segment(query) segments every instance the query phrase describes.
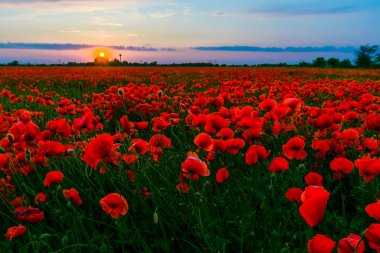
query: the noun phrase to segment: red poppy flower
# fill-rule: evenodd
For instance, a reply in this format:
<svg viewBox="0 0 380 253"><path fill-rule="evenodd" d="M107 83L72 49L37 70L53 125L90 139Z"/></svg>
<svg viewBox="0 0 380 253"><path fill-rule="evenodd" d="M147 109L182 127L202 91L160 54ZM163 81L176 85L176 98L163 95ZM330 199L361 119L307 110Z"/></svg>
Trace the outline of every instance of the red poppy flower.
<svg viewBox="0 0 380 253"><path fill-rule="evenodd" d="M153 157L154 161L159 162L160 160L160 158L163 153L163 152L162 148L151 146L151 150L150 151Z"/></svg>
<svg viewBox="0 0 380 253"><path fill-rule="evenodd" d="M234 131L232 129L228 128L222 128L216 135L216 136L221 138L225 140L228 139L232 139L234 136Z"/></svg>
<svg viewBox="0 0 380 253"><path fill-rule="evenodd" d="M337 157L339 158L334 158L330 163L330 168L336 173L333 175L337 175L333 178L338 177L343 173L346 174L351 173L354 167L354 163L346 158L342 157Z"/></svg>
<svg viewBox="0 0 380 253"><path fill-rule="evenodd" d="M226 140L227 148L227 150L226 150L228 153L236 155L239 151L239 149L243 148L245 145L245 143L243 139L239 138L234 138L236 139L230 139Z"/></svg>
<svg viewBox="0 0 380 253"><path fill-rule="evenodd" d="M125 114L121 119L120 117L120 123L121 127L123 130L124 131L128 131L133 128L133 123L129 122L128 118Z"/></svg>
<svg viewBox="0 0 380 253"><path fill-rule="evenodd" d="M359 132L355 129L347 129L343 131L341 137L343 142L349 145L354 145L358 144L359 140Z"/></svg>
<svg viewBox="0 0 380 253"><path fill-rule="evenodd" d="M208 118L206 114L200 114L196 116L195 115L191 122L192 126L196 127L200 127L200 126L204 127L206 124Z"/></svg>
<svg viewBox="0 0 380 253"><path fill-rule="evenodd" d="M299 188L295 187L288 189L285 195L288 200L292 202L299 203L301 202L301 196L303 192L303 190Z"/></svg>
<svg viewBox="0 0 380 253"><path fill-rule="evenodd" d="M82 159L87 163L94 169L96 170L97 166L100 161L109 162L117 165L118 161L118 156L120 155L116 150L121 144L114 144L114 137L107 133L104 133L91 140L91 142L86 146L84 151L85 153Z"/></svg>
<svg viewBox="0 0 380 253"><path fill-rule="evenodd" d="M332 253L334 249L336 242L334 241L330 238L322 234L316 234L312 239L308 241L308 252L311 253Z"/></svg>
<svg viewBox="0 0 380 253"><path fill-rule="evenodd" d="M327 140L320 140L317 139L313 140L311 148L315 150L322 153L327 153L325 152L329 151L329 144Z"/></svg>
<svg viewBox="0 0 380 253"><path fill-rule="evenodd" d="M216 181L219 183L223 183L228 179L229 175L229 173L227 169L226 168L222 168L218 170L216 174Z"/></svg>
<svg viewBox="0 0 380 253"><path fill-rule="evenodd" d="M287 160L282 157L275 157L270 164L268 170L274 173L275 173L284 171L289 169L289 164Z"/></svg>
<svg viewBox="0 0 380 253"><path fill-rule="evenodd" d="M133 164L137 161L138 157L137 155L133 154L128 154L130 155L123 154L121 157L128 165Z"/></svg>
<svg viewBox="0 0 380 253"><path fill-rule="evenodd" d="M378 250L380 249L380 224L371 224L367 229L365 232L365 237L367 238L368 242L368 244L371 249Z"/></svg>
<svg viewBox="0 0 380 253"><path fill-rule="evenodd" d="M377 154L377 153L379 146L378 140L370 138L365 138L364 141L362 140L359 141L359 150L361 150L372 153L373 154Z"/></svg>
<svg viewBox="0 0 380 253"><path fill-rule="evenodd" d="M378 221L380 221L380 202L375 202L377 203L368 204L365 208L365 210L370 217L374 218Z"/></svg>
<svg viewBox="0 0 380 253"><path fill-rule="evenodd" d="M15 207L22 206L20 205L25 205L27 203L27 199L23 196L18 196L20 197L17 197L11 201L11 204Z"/></svg>
<svg viewBox="0 0 380 253"><path fill-rule="evenodd" d="M65 139L69 138L72 132L72 129L68 122L67 123L66 119L57 119L53 121L48 121L47 125L46 123L46 128L51 131L51 132L56 133L61 137Z"/></svg>
<svg viewBox="0 0 380 253"><path fill-rule="evenodd" d="M323 129L327 128L333 124L333 120L331 116L327 114L323 114L314 120L314 125L320 130L325 130Z"/></svg>
<svg viewBox="0 0 380 253"><path fill-rule="evenodd" d="M23 235L26 231L26 227L22 225L18 225L20 226L13 226L9 228L8 229L5 235L5 237L11 240L16 237Z"/></svg>
<svg viewBox="0 0 380 253"><path fill-rule="evenodd" d="M17 207L14 212L13 212L17 220L32 223L36 223L42 221L44 218L44 212L39 209L40 208L35 208L30 206L26 207L21 206Z"/></svg>
<svg viewBox="0 0 380 253"><path fill-rule="evenodd" d="M299 208L299 212L305 221L309 226L313 227L317 225L322 221L327 203L330 193L320 186L307 186L301 196L302 205Z"/></svg>
<svg viewBox="0 0 380 253"><path fill-rule="evenodd" d="M176 189L181 193L188 193L190 189L189 185L185 182L181 182L176 185Z"/></svg>
<svg viewBox="0 0 380 253"><path fill-rule="evenodd" d="M272 151L266 151L265 147L264 147L260 145L251 145L247 151L245 155L245 160L248 165L253 166L258 161L262 161L266 159L270 153Z"/></svg>
<svg viewBox="0 0 380 253"><path fill-rule="evenodd" d="M149 188L145 187L143 188L139 191L142 198L145 200L149 199L149 198L152 193L148 191L148 189Z"/></svg>
<svg viewBox="0 0 380 253"><path fill-rule="evenodd" d="M214 114L213 115L209 115L206 122L205 128L204 128L206 133L211 134L213 134L218 130L229 127L229 121L218 115Z"/></svg>
<svg viewBox="0 0 380 253"><path fill-rule="evenodd" d="M365 156L361 159L359 159L355 160L355 165L358 169L359 170L359 174L366 183L370 182L376 175L380 173L380 160L376 158L370 158Z"/></svg>
<svg viewBox="0 0 380 253"><path fill-rule="evenodd" d="M197 135L194 140L194 144L199 148L197 149L202 149L206 151L211 151L213 148L213 139L208 134L204 133L201 133Z"/></svg>
<svg viewBox="0 0 380 253"><path fill-rule="evenodd" d="M286 116L287 114L291 113L292 109L288 106L283 103L279 103L275 108L273 108L270 114L273 119L275 120L279 120Z"/></svg>
<svg viewBox="0 0 380 253"><path fill-rule="evenodd" d="M323 177L319 174L315 172L309 172L305 177L304 179L306 184L310 186L313 185L318 186L322 186L322 183Z"/></svg>
<svg viewBox="0 0 380 253"><path fill-rule="evenodd" d="M161 117L156 117L152 119L153 123L153 128L151 129L155 132L160 132L164 130L169 126L171 125L170 122L166 121L165 118Z"/></svg>
<svg viewBox="0 0 380 253"><path fill-rule="evenodd" d="M359 114L358 113L354 111L349 111L351 112L347 112L344 116L344 120L349 121L353 121L359 118Z"/></svg>
<svg viewBox="0 0 380 253"><path fill-rule="evenodd" d="M8 135L12 138L12 142L17 142L22 141L25 131L25 125L22 121L15 123L10 127L8 131Z"/></svg>
<svg viewBox="0 0 380 253"><path fill-rule="evenodd" d="M47 157L56 156L60 156L64 154L67 150L67 149L62 143L54 141L39 141L38 144L40 148L39 149L37 152L37 156L49 156Z"/></svg>
<svg viewBox="0 0 380 253"><path fill-rule="evenodd" d="M121 195L117 193L110 193L100 200L100 204L103 210L113 218L116 219L120 218L120 216L123 216L127 214L129 207L126 199Z"/></svg>
<svg viewBox="0 0 380 253"><path fill-rule="evenodd" d="M171 146L171 142L169 138L162 134L157 134L153 136L152 136L149 141L151 146L156 148L160 148L164 149L167 148Z"/></svg>
<svg viewBox="0 0 380 253"><path fill-rule="evenodd" d="M84 110L84 113L82 117L74 119L73 126L73 130L78 133L80 132L82 128L86 128L86 131L89 132L93 131L98 123L98 117L99 116L95 117L92 111L87 106Z"/></svg>
<svg viewBox="0 0 380 253"><path fill-rule="evenodd" d="M365 251L365 245L363 240L360 239L362 238L358 235L351 233L350 233L348 237L344 238L339 241L338 246L337 252L340 253L364 253Z"/></svg>
<svg viewBox="0 0 380 253"><path fill-rule="evenodd" d="M365 124L363 125L369 129L373 130L378 131L380 130L380 115L368 114L365 119Z"/></svg>
<svg viewBox="0 0 380 253"><path fill-rule="evenodd" d="M210 176L210 172L207 167L207 164L198 158L198 157L191 155L186 158L186 159L182 164L182 172L194 175Z"/></svg>
<svg viewBox="0 0 380 253"><path fill-rule="evenodd" d="M294 137L290 139L289 139L287 143L284 145L282 147L283 152L284 156L288 158L288 159L292 159L296 158L298 160L304 159L307 155L306 151L304 150L305 146L305 144L304 137Z"/></svg>
<svg viewBox="0 0 380 253"><path fill-rule="evenodd" d="M38 205L41 203L45 203L46 201L46 194L44 193L40 193L42 192L38 193L35 197L35 204Z"/></svg>
<svg viewBox="0 0 380 253"><path fill-rule="evenodd" d="M149 122L145 121L141 121L143 122L134 122L134 123L139 130L144 130L148 129L149 125Z"/></svg>
<svg viewBox="0 0 380 253"><path fill-rule="evenodd" d="M67 189L63 189L63 194L67 201L71 201L75 204L77 205L81 205L82 204L82 200L80 196L78 191L76 189L72 188L68 190Z"/></svg>
<svg viewBox="0 0 380 253"><path fill-rule="evenodd" d="M262 101L259 105L260 109L264 111L270 111L274 108L276 107L277 103L274 99L266 99Z"/></svg>
<svg viewBox="0 0 380 253"><path fill-rule="evenodd" d="M25 125L25 132L23 138L24 141L27 141L34 140L40 133L39 127L35 124L31 122L27 122Z"/></svg>
<svg viewBox="0 0 380 253"><path fill-rule="evenodd" d="M140 139L133 139L132 142L132 147L131 145L128 149L128 151L132 152L135 151L140 154L145 154L148 150L149 152L149 143L147 141Z"/></svg>
<svg viewBox="0 0 380 253"><path fill-rule="evenodd" d="M254 140L258 139L263 132L263 130L261 124L260 126L254 127L248 129L243 132L242 136L246 142L252 143Z"/></svg>
<svg viewBox="0 0 380 253"><path fill-rule="evenodd" d="M50 187L51 185L60 183L63 179L64 178L64 174L62 172L58 171L51 171L47 173L44 182L44 186Z"/></svg>
<svg viewBox="0 0 380 253"><path fill-rule="evenodd" d="M300 99L292 97L289 97L284 99L284 104L288 106L290 108L295 111L298 111L303 103L304 102Z"/></svg>

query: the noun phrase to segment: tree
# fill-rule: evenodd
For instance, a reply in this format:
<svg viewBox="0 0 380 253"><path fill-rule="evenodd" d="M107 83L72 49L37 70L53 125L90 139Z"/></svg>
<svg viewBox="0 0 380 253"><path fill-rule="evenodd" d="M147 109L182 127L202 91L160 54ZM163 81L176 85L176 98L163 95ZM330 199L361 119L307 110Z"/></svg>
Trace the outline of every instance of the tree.
<svg viewBox="0 0 380 253"><path fill-rule="evenodd" d="M16 60L13 61L7 64L9 66L18 66L19 64L20 63Z"/></svg>
<svg viewBox="0 0 380 253"><path fill-rule="evenodd" d="M323 58L325 57L319 57L314 60L313 61L313 66L316 67L325 67L326 65L327 64L325 59Z"/></svg>
<svg viewBox="0 0 380 253"><path fill-rule="evenodd" d="M327 64L329 67L333 67L334 68L339 66L340 60L336 58L330 58L327 60Z"/></svg>
<svg viewBox="0 0 380 253"><path fill-rule="evenodd" d="M380 55L379 53L376 57L375 63L378 65L380 65Z"/></svg>
<svg viewBox="0 0 380 253"><path fill-rule="evenodd" d="M373 59L379 49L379 46L377 45L373 45L371 46L368 44L364 45L363 45L355 52L356 58L355 62L358 67L365 67L363 68L370 67L373 63Z"/></svg>
<svg viewBox="0 0 380 253"><path fill-rule="evenodd" d="M339 63L339 67L342 68L351 68L352 66L352 64L350 60L349 59L345 59L343 60Z"/></svg>

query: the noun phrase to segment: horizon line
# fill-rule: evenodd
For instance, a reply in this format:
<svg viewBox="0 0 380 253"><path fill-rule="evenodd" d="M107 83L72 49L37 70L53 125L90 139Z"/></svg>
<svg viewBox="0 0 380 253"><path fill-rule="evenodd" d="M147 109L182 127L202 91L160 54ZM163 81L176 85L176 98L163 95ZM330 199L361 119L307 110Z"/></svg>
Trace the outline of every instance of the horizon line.
<svg viewBox="0 0 380 253"><path fill-rule="evenodd" d="M272 53L285 52L301 53L312 52L330 52L353 53L359 48L354 46L346 46L338 47L329 45L319 46L306 46L268 47L264 47L249 45L234 45L232 46L206 46L186 47L180 49L187 49L201 51L221 51L244 52L268 52ZM117 50L138 51L145 51L149 52L160 51L176 51L181 48L170 47L166 47L136 46L128 45L130 46L100 45L72 43L34 43L12 42L7 42L5 43L0 43L0 49L20 49L27 50L25 49L36 50L55 50L59 51L64 50L77 50L103 47Z"/></svg>

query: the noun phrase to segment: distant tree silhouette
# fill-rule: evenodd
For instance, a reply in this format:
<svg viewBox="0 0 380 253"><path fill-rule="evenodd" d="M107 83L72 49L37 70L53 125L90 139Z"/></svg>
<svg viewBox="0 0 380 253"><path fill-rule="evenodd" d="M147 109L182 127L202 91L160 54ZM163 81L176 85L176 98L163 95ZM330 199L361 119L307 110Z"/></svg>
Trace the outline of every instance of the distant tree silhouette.
<svg viewBox="0 0 380 253"><path fill-rule="evenodd" d="M330 58L327 60L327 64L329 67L333 67L334 68L339 66L340 60L336 58Z"/></svg>
<svg viewBox="0 0 380 253"><path fill-rule="evenodd" d="M323 58L325 57L319 57L314 60L313 61L313 66L318 67L325 67L326 65L327 64L325 59Z"/></svg>
<svg viewBox="0 0 380 253"><path fill-rule="evenodd" d="M351 61L349 59L345 59L341 61L340 60L339 67L342 68L351 68L353 67Z"/></svg>
<svg viewBox="0 0 380 253"><path fill-rule="evenodd" d="M19 62L16 60L13 61L7 64L9 66L19 66Z"/></svg>
<svg viewBox="0 0 380 253"><path fill-rule="evenodd" d="M355 62L358 67L362 67L365 68L370 67L373 63L373 59L379 49L379 47L378 45L374 45L370 46L371 45L367 44L365 45L360 46L360 47L355 53L356 57Z"/></svg>

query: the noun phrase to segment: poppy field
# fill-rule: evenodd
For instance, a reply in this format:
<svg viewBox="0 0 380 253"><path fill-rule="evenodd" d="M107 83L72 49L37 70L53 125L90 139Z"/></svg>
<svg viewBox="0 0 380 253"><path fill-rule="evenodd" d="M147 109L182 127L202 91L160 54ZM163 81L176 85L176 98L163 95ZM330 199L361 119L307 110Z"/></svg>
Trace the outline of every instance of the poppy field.
<svg viewBox="0 0 380 253"><path fill-rule="evenodd" d="M380 252L380 163L379 152L380 110L380 71L353 69L249 68L188 68L52 67L2 67L0 72L0 216L2 221L0 247L5 252L300 252L323 253Z"/></svg>

